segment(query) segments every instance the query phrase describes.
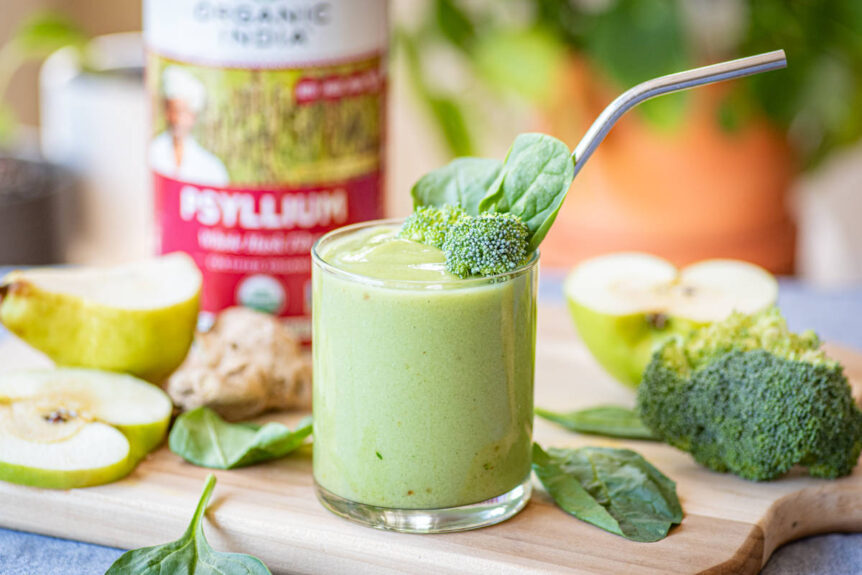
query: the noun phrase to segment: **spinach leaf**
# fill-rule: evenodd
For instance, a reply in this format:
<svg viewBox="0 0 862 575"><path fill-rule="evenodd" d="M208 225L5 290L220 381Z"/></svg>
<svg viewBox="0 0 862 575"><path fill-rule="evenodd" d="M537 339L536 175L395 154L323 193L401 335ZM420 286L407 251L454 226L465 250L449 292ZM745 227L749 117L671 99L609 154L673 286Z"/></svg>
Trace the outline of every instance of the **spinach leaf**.
<svg viewBox="0 0 862 575"><path fill-rule="evenodd" d="M636 411L618 406L599 406L566 413L557 413L539 408L535 408L536 415L562 426L573 432L596 435L632 439L658 440L651 430L642 423Z"/></svg>
<svg viewBox="0 0 862 575"><path fill-rule="evenodd" d="M169 446L172 451L195 465L219 469L232 469L282 457L298 448L312 432L312 423L310 417L303 419L294 431L279 423L270 422L262 426L248 423L229 423L220 418L217 413L207 407L200 407L180 415L177 419L169 436Z"/></svg>
<svg viewBox="0 0 862 575"><path fill-rule="evenodd" d="M537 444L533 445L533 468L546 490L563 510L591 524L634 541L653 542L664 538L673 524L680 524L683 515L673 482L636 452L626 449L587 447L576 449L549 449L547 453Z"/></svg>
<svg viewBox="0 0 862 575"><path fill-rule="evenodd" d="M567 145L561 141L545 134L529 133L519 135L515 140L497 178L479 204L479 212L491 211L512 213L522 219L531 231L529 250L534 251L544 238L557 215L574 177L574 161Z"/></svg>
<svg viewBox="0 0 862 575"><path fill-rule="evenodd" d="M428 173L418 180L411 191L415 207L426 206L460 205L469 215L479 215L478 206L490 186L495 182L503 164L495 159L465 157L455 159L447 165Z"/></svg>
<svg viewBox="0 0 862 575"><path fill-rule="evenodd" d="M105 575L158 575L166 573L196 575L267 575L271 572L259 559L245 554L216 552L209 544L203 531L202 520L216 481L215 475L209 474L204 489L190 524L186 531L180 539L166 544L128 551L118 558L107 571Z"/></svg>

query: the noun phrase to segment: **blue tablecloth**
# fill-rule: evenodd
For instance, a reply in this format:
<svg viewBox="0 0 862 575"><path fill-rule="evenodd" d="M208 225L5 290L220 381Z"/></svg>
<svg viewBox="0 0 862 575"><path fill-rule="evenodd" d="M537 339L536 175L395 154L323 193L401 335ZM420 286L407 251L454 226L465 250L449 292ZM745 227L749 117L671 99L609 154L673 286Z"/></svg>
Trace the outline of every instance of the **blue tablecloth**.
<svg viewBox="0 0 862 575"><path fill-rule="evenodd" d="M64 574L77 575L102 574L122 552L121 550L32 534L0 529L0 575L49 575ZM817 290L796 281L786 280L781 282L779 303L793 330L812 328L826 340L862 350L862 287L842 290ZM862 534L833 534L807 538L787 545L777 550L760 575L862 575ZM560 287L562 274L553 270L543 270L539 298L545 304L562 303L563 299Z"/></svg>

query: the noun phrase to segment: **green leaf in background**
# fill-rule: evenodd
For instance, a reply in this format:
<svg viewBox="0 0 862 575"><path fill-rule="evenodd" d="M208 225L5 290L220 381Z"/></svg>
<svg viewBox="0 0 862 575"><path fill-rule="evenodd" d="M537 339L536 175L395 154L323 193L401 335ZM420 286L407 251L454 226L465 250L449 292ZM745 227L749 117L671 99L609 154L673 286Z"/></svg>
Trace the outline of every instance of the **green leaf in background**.
<svg viewBox="0 0 862 575"><path fill-rule="evenodd" d="M34 15L23 22L11 40L19 51L27 58L44 58L59 49L70 45L80 46L86 41L86 37L78 27L70 20L59 14L51 12L43 12Z"/></svg>
<svg viewBox="0 0 862 575"><path fill-rule="evenodd" d="M11 142L15 133L17 123L15 115L11 109L0 102L0 147L1 147Z"/></svg>
<svg viewBox="0 0 862 575"><path fill-rule="evenodd" d="M432 115L438 124L448 147L454 155L460 156L472 154L475 148L466 115L460 103L453 98L436 94L427 93L425 97Z"/></svg>
<svg viewBox="0 0 862 575"><path fill-rule="evenodd" d="M81 47L87 38L71 21L60 15L50 12L40 12L25 20L12 34L0 50L0 145L12 139L16 124L14 116L1 101L15 72L26 62L33 59L43 59L58 49L71 45Z"/></svg>
<svg viewBox="0 0 862 575"><path fill-rule="evenodd" d="M510 213L519 217L527 225L531 232L529 251L534 251L544 238L557 215L574 177L574 162L567 145L563 142L546 134L528 133L517 136L507 156L497 180L479 204L479 212L493 211Z"/></svg>
<svg viewBox="0 0 862 575"><path fill-rule="evenodd" d="M608 9L595 15L592 28L584 33L585 38L584 49L602 72L610 77L622 91L640 82L659 76L681 71L691 67L679 3L662 0L618 0L610 5ZM680 124L686 113L686 94L669 95L646 102L639 107L639 112L657 127L672 129Z"/></svg>
<svg viewBox="0 0 862 575"><path fill-rule="evenodd" d="M726 134L736 134L750 121L754 115L754 111L752 107L752 103L741 88L741 84L731 88L723 98L716 109L718 124Z"/></svg>
<svg viewBox="0 0 862 575"><path fill-rule="evenodd" d="M786 51L789 66L779 74L756 75L741 82L745 89L744 95L778 128L786 132L805 169L814 167L833 151L856 143L862 135L862 14L862 3L857 0L827 0L820 2L773 0L748 0L747 4L746 33L739 47L739 54L752 54L780 48Z"/></svg>
<svg viewBox="0 0 862 575"><path fill-rule="evenodd" d="M510 92L531 102L542 105L548 102L553 90L558 72L566 53L565 46L551 33L543 28L534 27L527 29L499 28L488 32L479 37L475 45L474 62L477 72L487 83L502 93Z"/></svg>
<svg viewBox="0 0 862 575"><path fill-rule="evenodd" d="M417 38L403 30L396 30L394 43L399 52L405 57L407 78L411 86L420 100L426 105L429 112L436 122L440 129L445 142L450 152L456 156L468 156L474 154L474 142L463 105L454 98L441 93L425 77L422 72L422 63Z"/></svg>
<svg viewBox="0 0 862 575"><path fill-rule="evenodd" d="M234 553L222 553L214 551L206 539L202 525L204 514L216 482L215 475L209 474L204 489L190 524L181 538L171 543L129 551L118 558L107 571L105 575L161 575L165 574L180 575L266 575L271 573L263 562L250 555Z"/></svg>
<svg viewBox="0 0 862 575"><path fill-rule="evenodd" d="M681 523L683 515L673 482L636 452L626 449L587 447L576 449L551 449L546 452L537 444L533 445L533 468L546 490L562 509L578 518L608 531L638 542L652 542L665 538L672 525Z"/></svg>
<svg viewBox="0 0 862 575"><path fill-rule="evenodd" d="M790 1L784 0L744 0L732 3L735 16L716 27L723 31L720 43L699 31L717 13L720 19L728 18L728 2L695 2L652 0L575 1L571 0L513 0L502 4L464 0L439 0L428 12L414 39L415 65L408 66L431 87L436 70L421 71L421 63L433 61L441 43L447 44L483 84L495 92L516 93L541 107L551 84L537 78L546 77L558 52L552 46L557 43L586 64L592 72L611 81L620 92L647 79L687 69L696 65L783 48L791 65L781 73L756 75L726 85L736 96L722 101L715 119L728 134L745 128L752 119L765 116L780 133L787 136L804 169L811 169L832 152L858 142L862 133L862 4L859 0ZM678 93L647 101L633 112L648 121L652 127L664 131L679 127L690 110L688 94ZM458 155L472 155L477 121L489 96L489 90L468 91L450 95L462 110L472 110L470 128L475 133L469 147L460 141ZM450 148L458 133L451 130L445 136Z"/></svg>
<svg viewBox="0 0 862 575"><path fill-rule="evenodd" d="M413 187L411 191L415 207L430 206L440 207L446 205L454 206L458 205L471 215L478 215L478 205L496 179L502 166L501 162L495 159L463 157L456 159L444 166L422 176Z"/></svg>
<svg viewBox="0 0 862 575"><path fill-rule="evenodd" d="M465 51L469 49L475 38L476 33L475 26L467 13L453 0L435 0L433 8L434 19L437 29L442 35L456 47Z"/></svg>
<svg viewBox="0 0 862 575"><path fill-rule="evenodd" d="M282 424L271 422L261 426L248 423L227 423L214 411L205 407L200 407L180 415L174 424L169 437L169 446L172 451L191 463L205 467L220 469L232 469L282 457L298 448L312 432L312 422L310 417L303 419L293 431Z"/></svg>
<svg viewBox="0 0 862 575"><path fill-rule="evenodd" d="M535 408L536 415L562 426L571 431L579 433L630 439L651 440L657 440L654 434L642 423L635 410L617 406L598 406L567 413L557 413L539 408Z"/></svg>

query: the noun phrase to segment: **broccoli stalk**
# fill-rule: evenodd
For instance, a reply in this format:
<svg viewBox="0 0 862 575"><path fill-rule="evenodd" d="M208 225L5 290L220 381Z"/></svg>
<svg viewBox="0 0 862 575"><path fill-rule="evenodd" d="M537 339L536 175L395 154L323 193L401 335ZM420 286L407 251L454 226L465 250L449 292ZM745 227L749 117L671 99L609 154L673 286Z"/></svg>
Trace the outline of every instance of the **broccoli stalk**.
<svg viewBox="0 0 862 575"><path fill-rule="evenodd" d="M862 447L862 412L855 404L841 366L827 358L820 348L818 338L811 332L799 335L790 332L777 309L772 308L751 316L735 314L726 320L696 331L687 337L668 340L654 355L644 374L638 393L638 410L643 423L667 443L692 454L696 461L716 471L733 473L750 480L770 480L782 475L795 465L807 466L809 474L816 477L833 478L849 474L857 463Z"/></svg>
<svg viewBox="0 0 862 575"><path fill-rule="evenodd" d="M475 216L467 215L461 208L445 206L440 208L434 207L419 207L405 221L399 233L400 237L440 248L446 254L446 271L463 278L473 276L489 276L511 271L524 264L529 256L528 248L530 237L530 230L521 219L514 215L506 213L486 212Z"/></svg>

